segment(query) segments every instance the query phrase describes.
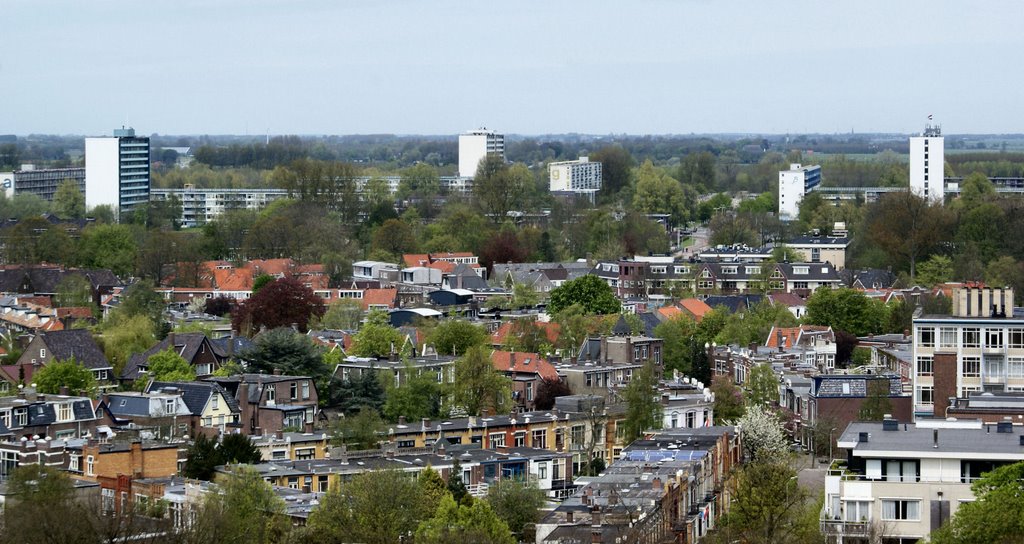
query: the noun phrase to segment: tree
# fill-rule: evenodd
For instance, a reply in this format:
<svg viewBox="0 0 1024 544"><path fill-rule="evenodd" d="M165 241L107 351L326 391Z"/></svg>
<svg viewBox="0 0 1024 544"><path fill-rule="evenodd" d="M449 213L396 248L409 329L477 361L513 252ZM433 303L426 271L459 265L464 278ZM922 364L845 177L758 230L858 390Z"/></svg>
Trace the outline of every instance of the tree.
<svg viewBox="0 0 1024 544"><path fill-rule="evenodd" d="M571 390L567 382L561 379L548 378L544 378L538 386L535 398L535 407L537 411L545 410L549 410L554 407L556 398L562 396L567 396L572 394Z"/></svg>
<svg viewBox="0 0 1024 544"><path fill-rule="evenodd" d="M753 461L779 459L788 456L788 444L781 421L776 413L761 405L749 403L744 415L736 422L741 429L744 453L748 459Z"/></svg>
<svg viewBox="0 0 1024 544"><path fill-rule="evenodd" d="M417 483L424 500L424 511L428 513L436 512L439 505L444 497L451 497L451 493L448 489L447 483L436 470L429 466L419 472L417 479Z"/></svg>
<svg viewBox="0 0 1024 544"><path fill-rule="evenodd" d="M364 407L369 407L379 411L385 403L385 388L382 382L387 382L390 386L395 380L387 380L374 367L359 373L352 373L349 378L330 390L331 401L329 405L338 407L345 415L354 415Z"/></svg>
<svg viewBox="0 0 1024 544"><path fill-rule="evenodd" d="M520 164L509 166L501 156L488 154L480 163L473 181L473 196L479 208L491 219L494 224L500 224L507 218L508 212L518 209L521 205L527 187L533 176L525 166Z"/></svg>
<svg viewBox="0 0 1024 544"><path fill-rule="evenodd" d="M817 515L817 505L808 501L809 494L798 485L796 471L784 463L776 460L767 460L746 464L727 481L731 497L736 498L727 513L719 520L717 531L739 541L753 544L802 543L820 540ZM810 515L810 510L815 510L814 515Z"/></svg>
<svg viewBox="0 0 1024 544"><path fill-rule="evenodd" d="M627 404L626 415L624 423L625 434L624 439L626 443L632 442L641 436L645 430L660 428L661 424L661 405L655 397L655 389L659 379L653 362L647 361L642 368L634 372L632 378L622 394L623 398Z"/></svg>
<svg viewBox="0 0 1024 544"><path fill-rule="evenodd" d="M692 369L691 351L690 343L697 331L697 323L687 315L679 315L657 324L653 332L655 337L663 339L663 360L666 370L676 370L683 374L689 375Z"/></svg>
<svg viewBox="0 0 1024 544"><path fill-rule="evenodd" d="M556 314L572 305L577 304L581 305L584 311L589 314L614 314L620 311L621 305L611 288L599 277L589 274L566 282L551 292L550 299L547 306L549 313Z"/></svg>
<svg viewBox="0 0 1024 544"><path fill-rule="evenodd" d="M779 399L779 381L777 376L769 363L758 363L751 369L748 381L748 402L753 405L765 407L777 404Z"/></svg>
<svg viewBox="0 0 1024 544"><path fill-rule="evenodd" d="M72 179L64 179L59 185L54 195L52 204L55 214L62 219L80 219L85 216L86 208L85 197L80 189L76 180Z"/></svg>
<svg viewBox="0 0 1024 544"><path fill-rule="evenodd" d="M692 185L698 187L703 192L712 189L715 185L716 172L715 167L715 156L711 153L706 151L688 153L681 162L679 170L679 180L683 183Z"/></svg>
<svg viewBox="0 0 1024 544"><path fill-rule="evenodd" d="M310 514L307 525L322 543L333 543L360 542L370 544L392 544L413 533L422 519L430 515L424 510L425 500L416 480L409 478L405 473L393 470L363 472L337 488L330 491L322 498L320 506Z"/></svg>
<svg viewBox="0 0 1024 544"><path fill-rule="evenodd" d="M744 415L746 408L741 389L737 387L731 376L714 376L710 389L714 397L713 411L716 425L727 424L734 422Z"/></svg>
<svg viewBox="0 0 1024 544"><path fill-rule="evenodd" d="M446 484L449 492L455 501L461 503L463 499L467 497L469 493L464 481L463 480L463 471L460 462L454 458L452 467L449 472Z"/></svg>
<svg viewBox="0 0 1024 544"><path fill-rule="evenodd" d="M486 500L498 517L506 523L513 534L521 541L534 542L532 525L540 521L543 507L546 501L545 494L533 483L519 479L509 478L503 478L489 488Z"/></svg>
<svg viewBox="0 0 1024 544"><path fill-rule="evenodd" d="M259 450L248 436L236 433L231 433L223 436L222 440L217 448L217 454L222 464L255 464L261 462L262 458L261 454Z"/></svg>
<svg viewBox="0 0 1024 544"><path fill-rule="evenodd" d="M372 245L373 249L385 252L396 260L403 254L416 251L418 244L415 233L410 225L399 219L389 219L375 229L372 238Z"/></svg>
<svg viewBox="0 0 1024 544"><path fill-rule="evenodd" d="M440 180L437 169L427 163L418 163L403 172L399 185L397 196L401 199L414 201L423 215L431 218L434 214L433 201L437 196L441 195L441 189Z"/></svg>
<svg viewBox="0 0 1024 544"><path fill-rule="evenodd" d="M146 281L138 281L125 290L121 305L116 310L120 317L145 316L153 325L153 334L159 338L163 338L169 329L164 320L164 313L166 309L166 303L162 296L154 291L152 283Z"/></svg>
<svg viewBox="0 0 1024 544"><path fill-rule="evenodd" d="M610 145L591 153L589 160L602 163L602 183L601 194L612 198L630 185L631 174L634 164L634 160L628 151L620 145Z"/></svg>
<svg viewBox="0 0 1024 544"><path fill-rule="evenodd" d="M47 544L91 544L99 540L90 523L91 514L86 505L76 500L74 484L61 470L48 466L33 464L25 464L14 469L7 483L8 502L5 506L3 522L0 526L0 540L7 542L27 542Z"/></svg>
<svg viewBox="0 0 1024 544"><path fill-rule="evenodd" d="M1024 479L1024 462L1018 462L1013 464L1005 465L985 474L970 486L976 500L960 503L958 510L949 522L931 535L931 543L936 544L967 544L1010 543L1020 542L1024 529L1024 496L1021 492L1021 483Z"/></svg>
<svg viewBox="0 0 1024 544"><path fill-rule="evenodd" d="M369 312L366 323L360 329L353 338L352 354L362 357L386 357L401 350L403 343L403 338L398 330L388 324L386 312L377 310Z"/></svg>
<svg viewBox="0 0 1024 544"><path fill-rule="evenodd" d="M208 314L223 317L228 314L234 309L235 305L233 300L224 296L218 296L206 300L203 312Z"/></svg>
<svg viewBox="0 0 1024 544"><path fill-rule="evenodd" d="M418 527L416 533L416 541L431 544L445 544L458 541L485 544L513 544L517 541L513 537L508 525L492 510L487 501L475 500L469 503L457 504L453 498L445 495L433 517L425 520Z"/></svg>
<svg viewBox="0 0 1024 544"><path fill-rule="evenodd" d="M948 214L940 204L934 204L910 191L885 194L876 203L869 208L865 221L868 239L888 253L893 260L904 259L908 260L911 282L915 280L918 260L947 235L947 229L950 222Z"/></svg>
<svg viewBox="0 0 1024 544"><path fill-rule="evenodd" d="M318 347L306 335L300 334L289 328L282 327L268 331L258 336L252 348L244 353L243 358L248 361L250 371L271 374L276 370L285 375L310 376L316 378L322 378L332 370L326 367L322 362L322 357Z"/></svg>
<svg viewBox="0 0 1024 544"><path fill-rule="evenodd" d="M148 358L148 373L151 378L156 381L179 382L190 382L195 380L196 375L193 367L171 347L166 348L168 349L155 353Z"/></svg>
<svg viewBox="0 0 1024 544"><path fill-rule="evenodd" d="M204 505L202 517L212 516L216 521L201 520L200 525L211 532L210 536L216 542L222 542L230 544L269 544L282 541L288 530L284 501L275 494L270 484L263 480L260 474L251 468L243 466L234 466L230 474L220 475L216 481L220 492L208 493Z"/></svg>
<svg viewBox="0 0 1024 544"><path fill-rule="evenodd" d="M91 283L84 276L76 274L68 274L57 284L57 291L55 299L55 303L57 307L85 307L94 308L95 306L92 296L92 290Z"/></svg>
<svg viewBox="0 0 1024 544"><path fill-rule="evenodd" d="M185 462L182 469L182 476L190 478L210 481L215 473L215 467L222 463L217 448L217 444L215 440L208 438L204 433L198 433L189 447L187 453Z"/></svg>
<svg viewBox="0 0 1024 544"><path fill-rule="evenodd" d="M727 316L724 327L714 338L719 344L736 344L745 346L755 342L761 344L774 327L797 327L798 321L785 305L770 303L766 297L743 313L731 313Z"/></svg>
<svg viewBox="0 0 1024 544"><path fill-rule="evenodd" d="M690 216L683 188L678 181L656 168L648 159L639 168L636 175L636 188L633 199L633 208L644 213L662 213L671 215L672 224L678 224L688 221Z"/></svg>
<svg viewBox="0 0 1024 544"><path fill-rule="evenodd" d="M857 336L863 336L883 332L888 325L888 309L881 300L870 299L860 291L846 288L840 289L819 288L807 300L807 312L804 318L806 323L831 327L835 330L846 331Z"/></svg>
<svg viewBox="0 0 1024 544"><path fill-rule="evenodd" d="M390 421L397 421L400 416L404 416L411 421L435 417L439 414L440 410L442 391L434 372L419 372L411 364L405 364L401 372L407 377L405 383L400 386L394 385L394 380L389 380L386 398L383 408L384 416Z"/></svg>
<svg viewBox="0 0 1024 544"><path fill-rule="evenodd" d="M502 413L511 403L511 380L494 370L490 356L490 351L486 346L479 345L470 348L454 364L455 381L450 387L450 394L455 405L463 408L468 415L479 416L484 408L491 408L497 413Z"/></svg>
<svg viewBox="0 0 1024 544"><path fill-rule="evenodd" d="M332 431L332 443L337 446L344 445L355 450L364 450L377 448L385 429L385 425L377 410L368 406L363 406L353 415L347 416L343 414L335 421Z"/></svg>
<svg viewBox="0 0 1024 544"><path fill-rule="evenodd" d="M127 225L114 224L91 225L82 231L80 246L80 254L83 266L91 268L109 269L119 276L129 276L135 269L138 247L132 228Z"/></svg>
<svg viewBox="0 0 1024 544"><path fill-rule="evenodd" d="M836 347L836 353L835 362L837 366L844 368L848 367L852 359L853 354L859 340L855 335L839 330L834 331Z"/></svg>
<svg viewBox="0 0 1024 544"><path fill-rule="evenodd" d="M468 349L474 346L485 344L488 339L487 331L481 327L464 320L453 319L443 321L436 326L427 338L427 342L433 346L439 354L458 356L465 354Z"/></svg>
<svg viewBox="0 0 1024 544"><path fill-rule="evenodd" d="M356 330L359 326L364 314L360 302L353 299L341 299L329 304L323 316L316 325L321 328L336 330Z"/></svg>
<svg viewBox="0 0 1024 544"><path fill-rule="evenodd" d="M268 285L274 282L277 278L271 275L267 274L258 274L253 280L252 287L252 291L254 294L258 292Z"/></svg>
<svg viewBox="0 0 1024 544"><path fill-rule="evenodd" d="M119 375L132 354L145 351L154 345L157 341L154 335L154 324L146 315L138 315L126 317L119 313L115 313L100 326L102 333L98 338L103 348L105 355L112 365L115 375Z"/></svg>
<svg viewBox="0 0 1024 544"><path fill-rule="evenodd" d="M321 299L314 294L312 290L293 278L282 278L268 284L241 305L232 317L232 328L240 331L295 326L301 332L305 332L311 316L321 317L325 311Z"/></svg>
<svg viewBox="0 0 1024 544"><path fill-rule="evenodd" d="M923 262L918 266L917 275L917 283L926 287L931 287L952 280L954 274L953 267L953 263L950 257L942 255L932 255L927 261Z"/></svg>
<svg viewBox="0 0 1024 544"><path fill-rule="evenodd" d="M66 387L71 391L76 393L82 391L91 396L95 395L96 389L96 383L93 373L72 358L64 361L54 361L44 366L33 374L32 380L36 383L38 392L46 394L59 394L62 387Z"/></svg>
<svg viewBox="0 0 1024 544"><path fill-rule="evenodd" d="M522 283L518 283L513 288L513 306L517 308L534 308L540 301L540 294L534 289L533 285Z"/></svg>
<svg viewBox="0 0 1024 544"><path fill-rule="evenodd" d="M859 410L857 418L858 421L882 421L885 415L893 414L893 410L890 398L890 383L888 379L873 379L868 381L867 395Z"/></svg>

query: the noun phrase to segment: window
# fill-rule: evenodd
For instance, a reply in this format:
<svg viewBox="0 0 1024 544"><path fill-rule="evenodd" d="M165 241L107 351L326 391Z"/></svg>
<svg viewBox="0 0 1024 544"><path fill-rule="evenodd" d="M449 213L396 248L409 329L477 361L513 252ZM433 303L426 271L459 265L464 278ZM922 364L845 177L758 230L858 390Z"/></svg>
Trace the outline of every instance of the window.
<svg viewBox="0 0 1024 544"><path fill-rule="evenodd" d="M1009 340L1008 338L1008 347L1012 349L1024 349L1024 328L1013 328L1008 331Z"/></svg>
<svg viewBox="0 0 1024 544"><path fill-rule="evenodd" d="M297 382L291 382L290 387L290 397L293 401L294 400L298 398L298 386Z"/></svg>
<svg viewBox="0 0 1024 544"><path fill-rule="evenodd" d="M273 385L267 385L265 388L266 399L269 404L275 401L276 393L275 389Z"/></svg>
<svg viewBox="0 0 1024 544"><path fill-rule="evenodd" d="M578 445L582 446L585 441L585 425L574 425L571 429L571 445Z"/></svg>
<svg viewBox="0 0 1024 544"><path fill-rule="evenodd" d="M986 348L993 349L1003 348L1003 329L986 329Z"/></svg>
<svg viewBox="0 0 1024 544"><path fill-rule="evenodd" d="M531 438L531 447L541 449L546 449L546 430L533 430Z"/></svg>
<svg viewBox="0 0 1024 544"><path fill-rule="evenodd" d="M981 337L979 328L963 328L963 347L968 348L976 348L980 347L980 341Z"/></svg>
<svg viewBox="0 0 1024 544"><path fill-rule="evenodd" d="M310 384L308 380L302 381L302 399L306 400L310 398Z"/></svg>
<svg viewBox="0 0 1024 544"><path fill-rule="evenodd" d="M39 350L39 357L41 360L46 358L46 350L45 348Z"/></svg>
<svg viewBox="0 0 1024 544"><path fill-rule="evenodd" d="M698 288L701 289L713 289L714 287L714 281L710 281L700 280L702 281L698 281Z"/></svg>
<svg viewBox="0 0 1024 544"><path fill-rule="evenodd" d="M533 384L532 382L527 382L525 387L526 399L528 402L533 401L534 397Z"/></svg>
<svg viewBox="0 0 1024 544"><path fill-rule="evenodd" d="M920 521L920 500L891 499L882 499L882 519L886 521L904 521L902 520L916 521Z"/></svg>
<svg viewBox="0 0 1024 544"><path fill-rule="evenodd" d="M761 273L761 268L758 266L749 266L745 267L745 273L748 275L757 275Z"/></svg>
<svg viewBox="0 0 1024 544"><path fill-rule="evenodd" d="M686 412L686 428L695 428L699 425L696 424L696 413L692 411Z"/></svg>
<svg viewBox="0 0 1024 544"><path fill-rule="evenodd" d="M539 479L547 479L547 475L548 471L546 463L540 463L538 466L538 475Z"/></svg>
<svg viewBox="0 0 1024 544"><path fill-rule="evenodd" d="M492 448L505 447L505 433L493 433L489 435L490 444Z"/></svg>
<svg viewBox="0 0 1024 544"><path fill-rule="evenodd" d="M795 281L793 287L795 289L809 289L808 282Z"/></svg>
<svg viewBox="0 0 1024 544"><path fill-rule="evenodd" d="M86 459L86 475L94 475L94 457L90 454Z"/></svg>
<svg viewBox="0 0 1024 544"><path fill-rule="evenodd" d="M963 357L963 377L980 377L981 362L980 357Z"/></svg>
<svg viewBox="0 0 1024 544"><path fill-rule="evenodd" d="M514 435L514 447L520 448L526 446L526 431L517 431Z"/></svg>
<svg viewBox="0 0 1024 544"><path fill-rule="evenodd" d="M935 332L934 328L928 327L918 329L918 343L920 347L935 347Z"/></svg>
<svg viewBox="0 0 1024 544"><path fill-rule="evenodd" d="M65 403L57 405L57 420L61 422L72 421L72 412L70 404Z"/></svg>
<svg viewBox="0 0 1024 544"><path fill-rule="evenodd" d="M76 472L80 470L80 455L71 454L69 461L69 470Z"/></svg>
<svg viewBox="0 0 1024 544"><path fill-rule="evenodd" d="M922 386L918 388L918 404L924 405L933 403L933 395L934 391L932 386Z"/></svg>
<svg viewBox="0 0 1024 544"><path fill-rule="evenodd" d="M795 275L807 275L809 272L809 267L805 266L794 266L791 272Z"/></svg>
<svg viewBox="0 0 1024 544"><path fill-rule="evenodd" d="M115 507L115 494L114 489L104 488L101 490L102 494L102 509L105 513L109 513L114 511Z"/></svg>
<svg viewBox="0 0 1024 544"><path fill-rule="evenodd" d="M297 460L307 460L314 459L314 448L303 448L301 449L297 449L295 453Z"/></svg>
<svg viewBox="0 0 1024 544"><path fill-rule="evenodd" d="M722 275L723 274L737 274L737 271L738 267L734 266L723 266L721 270Z"/></svg>
<svg viewBox="0 0 1024 544"><path fill-rule="evenodd" d="M844 502L844 506L843 519L846 521L870 521L871 517L871 507L872 501L857 501L849 500Z"/></svg>
<svg viewBox="0 0 1024 544"><path fill-rule="evenodd" d="M217 410L219 407L219 401L220 395L218 394L214 394L211 401L212 403L212 409Z"/></svg>
<svg viewBox="0 0 1024 544"><path fill-rule="evenodd" d="M1003 378L1005 369L1004 364L1004 360L1000 357L986 357L984 361L985 365L985 379Z"/></svg>
<svg viewBox="0 0 1024 544"><path fill-rule="evenodd" d="M940 330L939 347L944 349L948 348L953 349L957 348L956 328L952 327L941 327Z"/></svg>
<svg viewBox="0 0 1024 544"><path fill-rule="evenodd" d="M1008 378L1024 378L1024 358L1016 357L1007 359L1008 367Z"/></svg>
<svg viewBox="0 0 1024 544"><path fill-rule="evenodd" d="M929 356L919 356L917 359L917 376L929 376L933 375L933 358Z"/></svg>
<svg viewBox="0 0 1024 544"><path fill-rule="evenodd" d="M287 459L287 450L274 450L272 453L272 460L282 460Z"/></svg>
<svg viewBox="0 0 1024 544"><path fill-rule="evenodd" d="M27 408L23 408L19 409L16 409L14 413L15 419L15 426L22 427L26 426L27 424L28 415Z"/></svg>
<svg viewBox="0 0 1024 544"><path fill-rule="evenodd" d="M289 477L288 480L288 488L293 489L298 489L298 477Z"/></svg>

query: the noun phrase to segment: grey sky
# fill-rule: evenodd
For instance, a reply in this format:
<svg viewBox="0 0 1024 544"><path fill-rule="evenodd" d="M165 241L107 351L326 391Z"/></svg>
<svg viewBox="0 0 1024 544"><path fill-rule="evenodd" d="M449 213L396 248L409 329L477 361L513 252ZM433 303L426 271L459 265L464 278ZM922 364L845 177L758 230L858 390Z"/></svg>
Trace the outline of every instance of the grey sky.
<svg viewBox="0 0 1024 544"><path fill-rule="evenodd" d="M143 133L180 134L327 134L382 133L452 134L483 125L508 133L849 132L910 132L920 130L930 112L951 133L1024 132L1021 63L1024 52L1024 3L1017 1L956 2L934 1L781 2L699 1L318 1L70 1L0 0L0 133L55 133L100 134L127 123Z"/></svg>

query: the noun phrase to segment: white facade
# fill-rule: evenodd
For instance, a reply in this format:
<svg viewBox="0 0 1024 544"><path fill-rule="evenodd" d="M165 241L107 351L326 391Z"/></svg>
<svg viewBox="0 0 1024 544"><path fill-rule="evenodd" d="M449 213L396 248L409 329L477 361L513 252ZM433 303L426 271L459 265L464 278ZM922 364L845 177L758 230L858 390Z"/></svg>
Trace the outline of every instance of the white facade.
<svg viewBox="0 0 1024 544"><path fill-rule="evenodd" d="M106 204L116 210L119 205L120 175L120 168L119 139L112 137L85 138L86 186L85 196L87 209Z"/></svg>
<svg viewBox="0 0 1024 544"><path fill-rule="evenodd" d="M504 135L483 129L472 131L459 135L459 176L471 178L475 176L479 163L488 155L496 155L504 159Z"/></svg>
<svg viewBox="0 0 1024 544"><path fill-rule="evenodd" d="M600 191L602 184L602 164L598 162L590 162L588 157L584 156L575 161L554 162L549 164L549 190L553 192L557 191L564 192L577 192Z"/></svg>
<svg viewBox="0 0 1024 544"><path fill-rule="evenodd" d="M779 171L779 199L778 208L779 218L783 220L794 220L798 217L799 205L805 193L819 184L821 179L821 166L806 166L796 163L792 163L789 170Z"/></svg>
<svg viewBox="0 0 1024 544"><path fill-rule="evenodd" d="M944 139L941 135L941 128L929 125L921 135L911 137L909 144L909 178L911 191L918 195L942 204L944 197Z"/></svg>

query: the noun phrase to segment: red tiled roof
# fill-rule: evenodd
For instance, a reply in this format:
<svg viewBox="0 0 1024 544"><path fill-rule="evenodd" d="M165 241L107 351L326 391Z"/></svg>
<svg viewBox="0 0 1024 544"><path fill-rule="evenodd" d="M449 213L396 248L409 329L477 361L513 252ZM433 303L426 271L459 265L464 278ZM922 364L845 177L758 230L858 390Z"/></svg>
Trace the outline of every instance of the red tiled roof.
<svg viewBox="0 0 1024 544"><path fill-rule="evenodd" d="M545 379L558 380L558 375L556 369L547 361L535 353L513 352L495 350L491 355L492 364L495 370L503 373L512 372L519 373L536 374Z"/></svg>
<svg viewBox="0 0 1024 544"><path fill-rule="evenodd" d="M388 308L394 308L397 295L397 288L389 288L385 289L365 289L361 301L363 310L368 310L370 305L387 305Z"/></svg>
<svg viewBox="0 0 1024 544"><path fill-rule="evenodd" d="M92 310L87 307L62 307L56 309L58 318L73 317L71 318L86 319L92 317Z"/></svg>
<svg viewBox="0 0 1024 544"><path fill-rule="evenodd" d="M713 309L703 301L695 298L688 298L680 301L679 304L684 310L694 317L696 321L700 322L706 313L710 312Z"/></svg>
<svg viewBox="0 0 1024 544"><path fill-rule="evenodd" d="M657 312L661 318L666 319L672 319L679 316L683 313L681 309L677 306L668 306L662 307L657 309Z"/></svg>
<svg viewBox="0 0 1024 544"><path fill-rule="evenodd" d="M558 342L560 335L560 324L551 322L538 322L531 323L535 326L543 330L549 342L553 345ZM505 344L508 336L512 331L515 322L509 321L502 324L491 336L492 344L497 346Z"/></svg>
<svg viewBox="0 0 1024 544"><path fill-rule="evenodd" d="M784 343L784 348L791 348L794 344L801 330L800 327L773 327L770 332L765 344L764 346L776 348L780 346L780 336Z"/></svg>

